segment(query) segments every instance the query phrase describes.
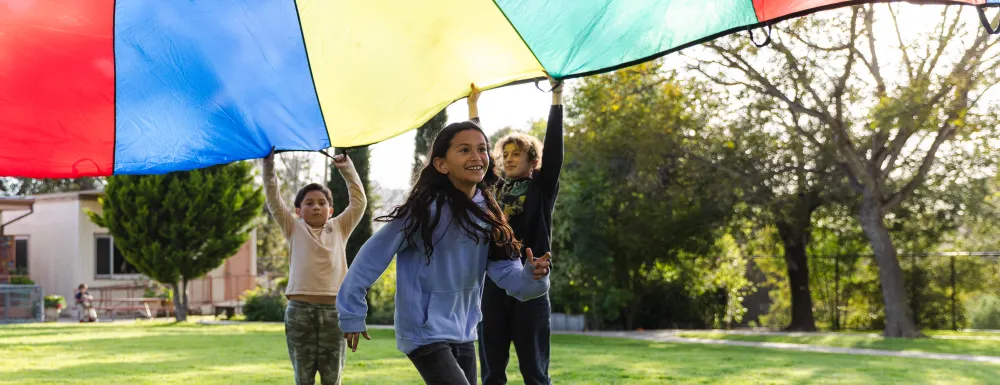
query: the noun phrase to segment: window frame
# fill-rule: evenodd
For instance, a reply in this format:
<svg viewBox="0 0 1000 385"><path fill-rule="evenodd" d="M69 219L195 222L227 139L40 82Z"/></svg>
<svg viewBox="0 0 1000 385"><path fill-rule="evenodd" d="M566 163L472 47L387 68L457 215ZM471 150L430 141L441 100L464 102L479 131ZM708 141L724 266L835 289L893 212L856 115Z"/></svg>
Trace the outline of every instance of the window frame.
<svg viewBox="0 0 1000 385"><path fill-rule="evenodd" d="M102 233L94 235L94 280L133 280L145 278L141 273L129 274L118 274L114 273L115 267L114 268L115 245L114 236L106 233ZM110 243L109 246L109 255L105 256L105 258L109 258L108 265L110 270L109 270L108 274L102 274L98 270L98 262L101 257L98 254L99 241L102 239L108 239Z"/></svg>
<svg viewBox="0 0 1000 385"><path fill-rule="evenodd" d="M31 252L30 254L31 247L30 236L24 235L17 235L13 236L15 243L15 271L21 271L17 264L17 253L21 248L16 245L20 241L24 241L25 247L25 265L23 270L26 274L30 275L31 269Z"/></svg>

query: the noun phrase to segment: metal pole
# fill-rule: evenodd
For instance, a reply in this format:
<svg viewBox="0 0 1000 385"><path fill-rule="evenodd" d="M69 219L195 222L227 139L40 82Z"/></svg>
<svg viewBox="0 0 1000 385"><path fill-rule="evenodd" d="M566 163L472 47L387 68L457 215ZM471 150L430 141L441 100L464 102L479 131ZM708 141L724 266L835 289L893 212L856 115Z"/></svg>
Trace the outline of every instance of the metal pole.
<svg viewBox="0 0 1000 385"><path fill-rule="evenodd" d="M840 330L839 304L840 294L840 267L839 263L840 257L839 251L836 255L835 264L835 282L834 305L833 313L834 315L834 330Z"/></svg>
<svg viewBox="0 0 1000 385"><path fill-rule="evenodd" d="M911 274L911 280L912 302L911 306L913 311L913 321L915 325L919 324L918 310L919 310L917 287L917 270L918 270L916 258L916 253L911 254L911 263L912 267Z"/></svg>
<svg viewBox="0 0 1000 385"><path fill-rule="evenodd" d="M956 276L955 261L955 257L953 254L950 258L951 286L951 324L953 330L958 330L957 325L956 300Z"/></svg>

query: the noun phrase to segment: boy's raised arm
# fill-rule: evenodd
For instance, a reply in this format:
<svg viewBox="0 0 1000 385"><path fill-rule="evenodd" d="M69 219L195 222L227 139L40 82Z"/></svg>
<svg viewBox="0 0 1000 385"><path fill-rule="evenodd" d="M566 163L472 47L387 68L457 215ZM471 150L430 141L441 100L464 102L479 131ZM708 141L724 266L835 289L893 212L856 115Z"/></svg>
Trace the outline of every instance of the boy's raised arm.
<svg viewBox="0 0 1000 385"><path fill-rule="evenodd" d="M285 205L280 195L277 179L274 170L274 152L272 151L268 156L263 159L263 181L267 206L270 213L277 222L283 233L286 237L290 235L294 225L295 218Z"/></svg>
<svg viewBox="0 0 1000 385"><path fill-rule="evenodd" d="M346 155L335 155L333 164L339 171L347 184L349 197L349 202L342 213L338 215L336 220L345 239L347 239L360 222L365 212L367 205L367 200L363 186L351 159Z"/></svg>
<svg viewBox="0 0 1000 385"><path fill-rule="evenodd" d="M552 93L552 105L550 109L546 132L544 140L542 162L540 171L536 178L536 182L544 189L551 192L555 190L564 160L563 126L562 83L550 78L550 82L554 87Z"/></svg>

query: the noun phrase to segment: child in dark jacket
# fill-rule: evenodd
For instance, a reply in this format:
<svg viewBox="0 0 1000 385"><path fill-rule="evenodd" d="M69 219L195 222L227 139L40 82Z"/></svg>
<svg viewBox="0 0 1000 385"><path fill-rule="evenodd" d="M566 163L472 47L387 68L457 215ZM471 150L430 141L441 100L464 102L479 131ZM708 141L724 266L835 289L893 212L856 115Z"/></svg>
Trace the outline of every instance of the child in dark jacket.
<svg viewBox="0 0 1000 385"><path fill-rule="evenodd" d="M513 133L499 140L495 146L494 155L501 166L503 178L499 183L497 197L518 241L540 254L550 252L552 216L559 187L559 178L563 161L563 110L561 100L562 84L550 78L553 89L552 105L549 112L544 148L537 138L527 133ZM484 385L503 384L507 382L506 374L511 342L515 348L524 384L550 384L548 372L550 356L550 303L547 295L527 301L520 301L507 295L494 281L487 279L484 286L483 301L483 321L480 328L479 351Z"/></svg>

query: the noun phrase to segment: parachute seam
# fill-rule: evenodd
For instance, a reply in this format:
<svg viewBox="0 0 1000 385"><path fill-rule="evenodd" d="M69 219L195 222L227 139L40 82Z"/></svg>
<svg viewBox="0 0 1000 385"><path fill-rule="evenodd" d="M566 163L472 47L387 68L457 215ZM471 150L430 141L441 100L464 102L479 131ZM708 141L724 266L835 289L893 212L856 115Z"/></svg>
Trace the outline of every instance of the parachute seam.
<svg viewBox="0 0 1000 385"><path fill-rule="evenodd" d="M116 159L117 149L117 138L118 136L117 127L118 110L117 112L118 99L117 97L118 85L117 44L117 39L116 30L117 22L116 18L117 14L117 0L112 3L112 21L111 25L112 33L112 58L114 74L113 79L114 83L112 99L113 124L112 128L113 134L113 144L111 149L112 160L111 169L108 175L111 176L115 174L117 158Z"/></svg>
<svg viewBox="0 0 1000 385"><path fill-rule="evenodd" d="M754 12L754 15L757 20L758 24L762 22L760 18L760 16L756 8L756 5L754 0L746 0L750 2L751 7ZM749 27L748 30L750 29Z"/></svg>
<svg viewBox="0 0 1000 385"><path fill-rule="evenodd" d="M507 22L515 32L532 55L541 68L547 72L546 68L532 48L527 42L524 37L503 10L496 0L492 0L497 9L504 17Z"/></svg>
<svg viewBox="0 0 1000 385"><path fill-rule="evenodd" d="M298 0L294 0L295 12L297 18L304 51L306 58L307 65L309 69L310 77L314 90L314 94L316 95L317 106L321 115L324 131L326 132L328 140L327 146L333 146L332 138L330 132L330 128L327 123L321 100L320 99L318 88L316 84L316 78L312 67L312 63L310 59L308 45L304 33L304 29L298 5Z"/></svg>

